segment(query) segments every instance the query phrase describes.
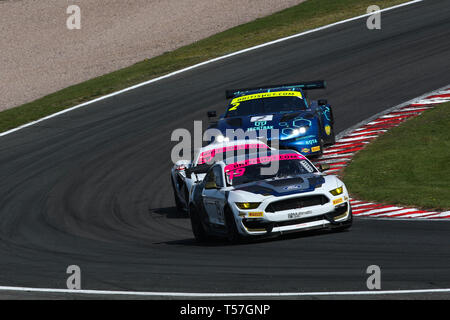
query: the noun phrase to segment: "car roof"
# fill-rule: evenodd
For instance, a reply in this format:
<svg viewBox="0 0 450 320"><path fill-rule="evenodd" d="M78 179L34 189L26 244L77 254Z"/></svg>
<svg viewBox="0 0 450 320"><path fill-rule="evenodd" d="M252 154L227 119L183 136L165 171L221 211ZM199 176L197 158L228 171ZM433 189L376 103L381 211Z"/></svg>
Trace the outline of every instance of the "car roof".
<svg viewBox="0 0 450 320"><path fill-rule="evenodd" d="M235 163L246 160L258 158L262 156L269 156L277 154L296 154L303 158L307 159L298 152L294 150L285 149L281 150L276 150L270 149L272 150L265 150L262 152L256 152L244 154L237 156L230 157L216 163L220 163L226 165Z"/></svg>
<svg viewBox="0 0 450 320"><path fill-rule="evenodd" d="M222 142L221 143L217 142L208 145L204 147L200 148L198 154L199 154L206 151L227 147L240 145L255 144L260 144L268 146L267 145L267 144L260 140L253 139L250 139L246 140L237 140Z"/></svg>
<svg viewBox="0 0 450 320"><path fill-rule="evenodd" d="M245 140L235 140L218 143L218 142L213 143L199 149L194 159L194 164L197 164L199 160L201 155L213 150L219 150L224 148L237 146L244 145L259 145L264 146L268 148L270 148L266 143L260 140L252 139L247 139Z"/></svg>

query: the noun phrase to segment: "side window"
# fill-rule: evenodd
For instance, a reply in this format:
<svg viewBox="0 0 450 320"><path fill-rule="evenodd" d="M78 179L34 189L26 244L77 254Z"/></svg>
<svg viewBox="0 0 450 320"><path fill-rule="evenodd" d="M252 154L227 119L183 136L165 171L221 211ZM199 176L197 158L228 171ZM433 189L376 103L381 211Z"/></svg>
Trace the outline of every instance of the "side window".
<svg viewBox="0 0 450 320"><path fill-rule="evenodd" d="M205 184L206 183L210 182L215 181L214 172L213 170L209 170L207 174L204 179Z"/></svg>
<svg viewBox="0 0 450 320"><path fill-rule="evenodd" d="M217 186L222 188L223 187L224 187L223 177L222 173L222 169L220 165L215 165L212 171L214 174L214 178Z"/></svg>

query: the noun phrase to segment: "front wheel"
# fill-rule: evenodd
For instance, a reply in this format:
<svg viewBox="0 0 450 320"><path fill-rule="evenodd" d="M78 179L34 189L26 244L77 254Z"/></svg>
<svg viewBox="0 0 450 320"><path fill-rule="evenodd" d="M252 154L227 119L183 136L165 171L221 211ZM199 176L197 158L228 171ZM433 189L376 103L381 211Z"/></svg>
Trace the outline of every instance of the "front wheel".
<svg viewBox="0 0 450 320"><path fill-rule="evenodd" d="M191 222L192 229L195 239L199 242L205 242L208 240L208 236L205 230L201 221L201 219L197 210L195 207L191 206L189 209L189 214Z"/></svg>
<svg viewBox="0 0 450 320"><path fill-rule="evenodd" d="M330 131L331 129L330 135L329 137L326 145L329 146L331 146L335 144L336 141L334 129L331 125L331 127Z"/></svg>
<svg viewBox="0 0 450 320"><path fill-rule="evenodd" d="M239 243L242 239L241 235L239 234L234 216L232 212L229 208L225 208L225 220L227 231L227 239L230 243L235 244Z"/></svg>

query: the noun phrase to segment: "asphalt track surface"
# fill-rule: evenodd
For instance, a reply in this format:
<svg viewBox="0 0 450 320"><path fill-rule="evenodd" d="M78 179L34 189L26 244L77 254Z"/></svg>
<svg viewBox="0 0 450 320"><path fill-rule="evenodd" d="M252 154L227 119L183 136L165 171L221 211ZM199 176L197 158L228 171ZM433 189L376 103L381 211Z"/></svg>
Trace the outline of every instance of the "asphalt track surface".
<svg viewBox="0 0 450 320"><path fill-rule="evenodd" d="M219 61L59 116L0 138L0 286L66 288L66 266L75 265L82 267L82 289L197 292L277 292L366 290L366 267L375 264L382 268L382 290L450 288L450 222L356 219L351 231L338 233L309 233L253 243L232 246L222 243L199 245L193 240L189 220L175 211L169 178L171 149L175 143L169 140L175 128L193 128L193 120L206 120L206 110L225 108L224 89L229 88L324 78L328 81L328 90L310 95L314 97L326 97L334 106L337 133L383 110L450 83L450 1L440 0L420 3L383 13L381 30L367 30L365 18ZM0 297L40 297L36 294L3 292Z"/></svg>

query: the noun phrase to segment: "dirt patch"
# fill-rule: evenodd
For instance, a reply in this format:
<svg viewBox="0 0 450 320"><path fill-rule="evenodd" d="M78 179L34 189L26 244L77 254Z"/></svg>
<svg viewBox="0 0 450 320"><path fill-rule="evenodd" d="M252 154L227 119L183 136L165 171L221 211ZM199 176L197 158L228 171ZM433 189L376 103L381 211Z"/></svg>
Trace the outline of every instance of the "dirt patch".
<svg viewBox="0 0 450 320"><path fill-rule="evenodd" d="M54 0L0 0L0 109L4 110L36 99L63 88L118 69L196 41L229 28L258 18L300 3L306 0L126 0L74 0L70 1ZM81 30L67 30L66 21L69 16L66 12L68 5L77 4L81 10Z"/></svg>

